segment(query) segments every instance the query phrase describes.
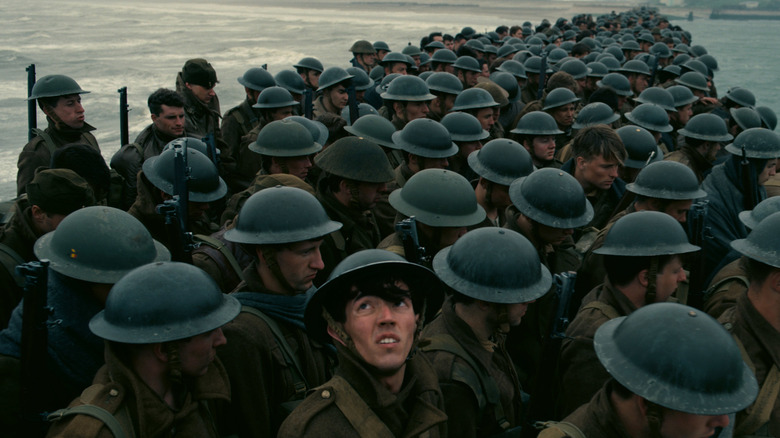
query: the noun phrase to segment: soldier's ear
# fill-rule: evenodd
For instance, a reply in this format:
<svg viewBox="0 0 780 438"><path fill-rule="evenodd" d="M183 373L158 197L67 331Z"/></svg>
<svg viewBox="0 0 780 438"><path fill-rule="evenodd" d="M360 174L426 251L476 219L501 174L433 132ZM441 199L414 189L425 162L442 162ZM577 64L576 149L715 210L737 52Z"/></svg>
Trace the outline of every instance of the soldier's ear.
<svg viewBox="0 0 780 438"><path fill-rule="evenodd" d="M650 270L646 269L642 269L637 275L637 278L641 286L647 288L649 284L648 271Z"/></svg>
<svg viewBox="0 0 780 438"><path fill-rule="evenodd" d="M334 339L343 345L346 346L346 344L342 338L336 333L330 325L328 325L327 330L328 334Z"/></svg>
<svg viewBox="0 0 780 438"><path fill-rule="evenodd" d="M170 359L170 356L168 352L163 343L156 343L151 346L153 354L157 359L159 361L163 363L168 363Z"/></svg>

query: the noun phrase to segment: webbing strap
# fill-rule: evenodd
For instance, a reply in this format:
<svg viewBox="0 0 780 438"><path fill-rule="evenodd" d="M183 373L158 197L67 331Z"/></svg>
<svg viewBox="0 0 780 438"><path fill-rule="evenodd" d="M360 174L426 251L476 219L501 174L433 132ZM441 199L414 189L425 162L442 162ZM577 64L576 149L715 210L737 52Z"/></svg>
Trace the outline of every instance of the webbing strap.
<svg viewBox="0 0 780 438"><path fill-rule="evenodd" d="M37 128L33 128L32 131L35 134L43 138L45 144L51 155L53 155L55 151L55 145L52 138L48 133L41 129Z"/></svg>
<svg viewBox="0 0 780 438"><path fill-rule="evenodd" d="M745 436L753 434L757 431L770 420L773 408L780 394L780 371L774 363L764 382L754 403L747 411L747 417L735 429L734 436ZM735 335L734 338L742 354L744 362L754 371L755 367L748 355L741 341Z"/></svg>
<svg viewBox="0 0 780 438"><path fill-rule="evenodd" d="M335 404L361 437L388 438L394 438L393 434L370 407L366 403L348 382L340 376L335 375L328 384L332 385L336 393L335 398Z"/></svg>
<svg viewBox="0 0 780 438"><path fill-rule="evenodd" d="M233 254L222 241L206 235L200 234L196 234L194 237L209 246L218 250L228 262L240 281L244 281L243 272L238 261Z"/></svg>
<svg viewBox="0 0 780 438"><path fill-rule="evenodd" d="M15 266L25 263L25 260L20 257L12 248L4 244L0 243L0 262L6 269L14 280L18 287L24 287L25 281L24 277L16 273Z"/></svg>
<svg viewBox="0 0 780 438"><path fill-rule="evenodd" d="M582 310L591 309L595 309L600 311L606 316L610 319L614 319L620 317L620 315L615 308L608 304L598 300L594 300L582 307Z"/></svg>
<svg viewBox="0 0 780 438"><path fill-rule="evenodd" d="M116 438L127 438L127 435L118 420L108 411L96 405L87 404L58 410L48 415L47 420L51 422L60 420L75 415L87 415L95 418L103 422L106 426Z"/></svg>

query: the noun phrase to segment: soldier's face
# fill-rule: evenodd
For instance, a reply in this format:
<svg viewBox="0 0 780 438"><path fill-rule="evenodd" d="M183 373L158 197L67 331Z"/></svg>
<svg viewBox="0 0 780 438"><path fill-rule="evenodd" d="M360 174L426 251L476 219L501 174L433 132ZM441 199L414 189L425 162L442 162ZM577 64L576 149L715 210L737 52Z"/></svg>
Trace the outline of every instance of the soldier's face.
<svg viewBox="0 0 780 438"><path fill-rule="evenodd" d="M544 243L554 245L558 245L564 242L567 238L573 234L573 229L557 228L550 227L542 224L537 224L537 230L540 238Z"/></svg>
<svg viewBox="0 0 780 438"><path fill-rule="evenodd" d="M408 102L405 107L406 121L409 122L416 119L425 118L428 114L430 110L429 109L428 102Z"/></svg>
<svg viewBox="0 0 780 438"><path fill-rule="evenodd" d="M554 160L555 148L555 137L550 135L546 136L538 136L533 138L531 148L526 147L529 151L534 159L543 162L548 162Z"/></svg>
<svg viewBox="0 0 780 438"><path fill-rule="evenodd" d="M186 83L186 87L191 90L194 96L204 104L208 104L216 95L214 88L206 88L200 85L194 84Z"/></svg>
<svg viewBox="0 0 780 438"><path fill-rule="evenodd" d="M383 195L383 194L387 189L387 183L377 183L359 182L357 185L357 200L360 208L365 209L373 208Z"/></svg>
<svg viewBox="0 0 780 438"><path fill-rule="evenodd" d="M477 85L479 76L483 73L478 72L462 70L457 73L459 77L464 84L464 88L469 88L473 87Z"/></svg>
<svg viewBox="0 0 780 438"><path fill-rule="evenodd" d="M656 282L656 302L665 302L676 290L679 283L686 280L686 275L683 269L680 257L675 256L657 273Z"/></svg>
<svg viewBox="0 0 780 438"><path fill-rule="evenodd" d="M683 224L687 222L687 214L690 209L692 204L692 200L678 200L673 202L669 203L663 212L675 218L679 222Z"/></svg>
<svg viewBox="0 0 780 438"><path fill-rule="evenodd" d="M530 302L510 304L507 305L507 310L509 322L510 326L514 327L519 326L523 318L527 311L529 304L536 300Z"/></svg>
<svg viewBox="0 0 780 438"><path fill-rule="evenodd" d="M299 178L304 179L308 176L309 171L312 166L311 156L307 155L294 157L274 157L271 169L273 173L282 173L282 164L286 165L288 174L296 176Z"/></svg>
<svg viewBox="0 0 780 438"><path fill-rule="evenodd" d="M314 70L308 70L300 76L304 79L304 83L311 88L316 89L319 87L319 79L321 72Z"/></svg>
<svg viewBox="0 0 780 438"><path fill-rule="evenodd" d="M582 157L576 157L577 171L581 177L580 182L585 182L588 187L584 190L587 192L594 189L603 190L608 190L612 185L614 181L618 176L619 163L616 161L608 161L602 156L596 156L587 160Z"/></svg>
<svg viewBox="0 0 780 438"><path fill-rule="evenodd" d="M381 50L377 50L377 59L380 61L384 59L385 55L386 55L391 52L388 52L390 51L379 49Z"/></svg>
<svg viewBox="0 0 780 438"><path fill-rule="evenodd" d="M79 129L84 126L85 116L84 117L85 111L81 103L81 97L77 94L71 94L73 95L61 96L53 110L54 114L66 125L74 129Z"/></svg>
<svg viewBox="0 0 780 438"><path fill-rule="evenodd" d="M152 114L151 118L157 130L170 137L179 137L184 134L185 124L185 115L183 107L173 107L162 104L160 114Z"/></svg>
<svg viewBox="0 0 780 438"><path fill-rule="evenodd" d="M402 370L414 343L416 326L419 315L415 314L410 296L399 299L397 302L389 302L375 296L359 296L346 304L344 330L352 338L357 352L365 362L374 367L383 375L391 375ZM404 282L399 280L395 284L399 289L408 290L408 286Z"/></svg>
<svg viewBox="0 0 780 438"><path fill-rule="evenodd" d="M216 348L227 343L226 339L220 327L211 331L192 337L187 341L179 345L178 350L183 374L192 377L197 377L205 375L209 366L214 360L216 356Z"/></svg>
<svg viewBox="0 0 780 438"><path fill-rule="evenodd" d="M459 155L465 159L473 152L482 148L482 143L479 141L475 141L473 142L458 142L459 150Z"/></svg>
<svg viewBox="0 0 780 438"><path fill-rule="evenodd" d="M329 98L334 107L340 112L348 103L348 94L345 87L341 85L337 85L337 86L330 88L327 92Z"/></svg>
<svg viewBox="0 0 780 438"><path fill-rule="evenodd" d="M311 288L315 277L320 270L324 269L324 264L319 250L323 240L312 240L288 244L276 253L276 260L283 277L294 291L302 293Z"/></svg>
<svg viewBox="0 0 780 438"><path fill-rule="evenodd" d="M395 62L397 63L393 63L390 69L388 74L397 73L402 75L406 75L407 73L407 66L405 63L399 62Z"/></svg>
<svg viewBox="0 0 780 438"><path fill-rule="evenodd" d="M489 131L495 123L493 115L493 108L483 108L476 111L474 115L479 121L481 125L484 130Z"/></svg>
<svg viewBox="0 0 780 438"><path fill-rule="evenodd" d="M711 437L715 432L716 428L725 427L729 424L729 419L727 415L711 416L690 414L666 409L665 408L661 425L661 437L666 438L701 437Z"/></svg>
<svg viewBox="0 0 780 438"><path fill-rule="evenodd" d="M676 108L677 112L671 114L670 118L675 118L680 124L684 125L688 123L693 114L692 109L692 104L688 104L681 107Z"/></svg>
<svg viewBox="0 0 780 438"><path fill-rule="evenodd" d="M772 177L776 175L777 159L770 159L767 163L763 171L759 174L758 179L758 184L763 185Z"/></svg>
<svg viewBox="0 0 780 438"><path fill-rule="evenodd" d="M271 110L271 117L272 121L277 121L293 115L293 109L292 105L287 107L278 108Z"/></svg>
<svg viewBox="0 0 780 438"><path fill-rule="evenodd" d="M573 124L574 118L575 106L572 102L559 107L552 109L550 113L555 120L559 127L563 129L567 129Z"/></svg>

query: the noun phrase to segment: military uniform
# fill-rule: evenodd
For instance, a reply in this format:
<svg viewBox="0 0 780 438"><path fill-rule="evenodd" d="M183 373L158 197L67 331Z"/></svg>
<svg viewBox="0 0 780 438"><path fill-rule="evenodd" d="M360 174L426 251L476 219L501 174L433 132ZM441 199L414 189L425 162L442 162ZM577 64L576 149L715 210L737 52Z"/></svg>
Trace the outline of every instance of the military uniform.
<svg viewBox="0 0 780 438"><path fill-rule="evenodd" d="M420 346L436 371L444 400L445 410L448 417L447 427L449 432L449 437L483 437L490 436L503 432L497 420L496 407L485 400L480 376L491 379L497 387L499 393L502 416L508 427L520 426L522 407L520 386L516 372L502 341L498 342L494 351L489 351L478 339L469 325L457 316L454 303L447 298L442 307L442 312L422 331ZM431 342L447 336L470 356L468 360L478 362L487 373L472 368L468 361L449 351L430 348Z"/></svg>
<svg viewBox="0 0 780 438"><path fill-rule="evenodd" d="M380 237L387 237L395 232L395 224L397 221L397 212L389 203L388 197L394 190L402 188L406 181L414 175L412 171L408 166L404 160L395 169L395 180L388 183L385 191L372 209L373 214L376 219L380 232Z"/></svg>
<svg viewBox="0 0 780 438"><path fill-rule="evenodd" d="M597 329L606 322L617 317L630 315L637 307L624 295L612 286L610 282L606 282L589 293L583 300L582 306L566 331L567 338L563 340L561 348L560 365L560 382L561 390L559 401L560 413L566 415L572 412L578 407L587 402L610 377L596 356L593 346L593 338Z"/></svg>
<svg viewBox="0 0 780 438"><path fill-rule="evenodd" d="M405 363L403 387L394 395L366 370L363 362L340 344L335 344L339 354L339 366L334 377L311 393L296 409L281 426L278 438L339 436L344 438L372 436L385 438L398 437L410 438L423 436L434 438L447 436L446 416L444 412L444 402L435 373L427 359L418 353Z"/></svg>
<svg viewBox="0 0 780 438"><path fill-rule="evenodd" d="M599 230L605 227L623 196L625 192L625 183L621 178L616 178L609 189L605 190L598 190L596 193L586 194L594 210L594 216L591 222L586 226L576 230L574 234L574 240L579 242L579 239L587 229L594 229ZM571 159L561 166L561 170L573 175L575 170L574 159Z"/></svg>
<svg viewBox="0 0 780 438"><path fill-rule="evenodd" d="M581 406L563 420L564 424L559 426L554 422L539 433L538 438L580 438L580 436L572 434L566 427L574 426L582 433L581 437L596 438L631 438L630 434L626 431L620 418L615 411L610 400L613 389L611 383L607 383L599 390L587 404Z"/></svg>
<svg viewBox="0 0 780 438"><path fill-rule="evenodd" d="M192 253L193 264L208 273L211 278L215 281L223 293L228 293L234 290L241 282L243 278L242 271L252 263L254 256L246 251L242 245L224 239L224 233L230 228L223 226L220 230L210 235L208 241L202 243ZM195 240L204 240L204 236L196 236ZM222 252L229 253L232 260Z"/></svg>
<svg viewBox="0 0 780 438"><path fill-rule="evenodd" d="M713 164L707 160L696 150L692 147L684 143L679 149L668 154L663 158L667 160L679 162L692 169L700 183L701 183L711 170L713 166Z"/></svg>
<svg viewBox="0 0 780 438"><path fill-rule="evenodd" d="M201 138L206 136L212 132L217 139L221 134L219 121L221 117L219 100L216 94L208 104L201 102L186 86L180 71L176 79L176 91L184 97L185 103L185 132L196 138ZM229 156L228 151L223 151L223 156Z"/></svg>
<svg viewBox="0 0 780 438"><path fill-rule="evenodd" d="M293 407L285 408L284 403L304 399L307 390L324 383L331 375L331 361L323 346L310 340L303 328L302 317L307 295L282 296L265 288L258 273L255 261L244 272L245 281L238 286L233 294L245 308L249 306L262 312L274 321L289 347L280 345L272 327L257 315L244 311L230 324L223 329L228 343L220 349L219 356L229 373L232 390L232 407L229 411L231 427L240 437L275 437L282 422ZM285 347L295 356L301 367L302 376L296 377L297 373L285 358Z"/></svg>
<svg viewBox="0 0 780 438"><path fill-rule="evenodd" d="M749 284L747 278L747 274L742 263L743 257L728 264L715 274L709 286L705 295L705 300L703 304L703 310L715 318L718 318L727 310L735 306L740 296L746 294Z"/></svg>
<svg viewBox="0 0 780 438"><path fill-rule="evenodd" d="M326 113L331 112L327 110L323 101L324 98L322 94L314 100L312 107L312 120L316 120L320 116ZM340 117L340 113L332 113L336 115Z"/></svg>
<svg viewBox="0 0 780 438"><path fill-rule="evenodd" d="M230 151L231 157L238 157L238 151L242 138L258 125L260 117L260 111L252 107L256 102L252 102L248 96L241 104L227 111L222 118L221 129L222 138Z"/></svg>
<svg viewBox="0 0 780 438"><path fill-rule="evenodd" d="M742 294L737 298L736 306L724 312L719 319L732 333L743 346L743 358L753 371L761 389L758 400L764 392L774 385L774 397L770 396L760 407L757 403L746 409L737 413L734 436L780 436L780 398L777 394L780 387L778 372L780 365L780 334L757 310L746 294ZM756 415L758 409L767 409L768 423L755 422L751 428L747 419Z"/></svg>
<svg viewBox="0 0 780 438"><path fill-rule="evenodd" d="M79 130L68 127L64 129L58 129L53 120L47 117L49 125L44 131L45 135L38 135L25 145L19 156L17 165L18 169L17 176L17 196L26 192L26 185L31 182L38 167L49 167L53 151L71 143L85 143L99 152L100 150L97 141L91 133L96 128L86 123ZM50 138L52 144L47 144L46 135Z"/></svg>
<svg viewBox="0 0 780 438"><path fill-rule="evenodd" d="M236 160L235 172L230 175L231 187L235 192L245 189L255 177L262 167L262 160L260 154L249 149L249 146L256 141L259 133L264 125L262 121L258 121L254 128L245 135L240 138L238 146L233 151L233 156Z"/></svg>
<svg viewBox="0 0 780 438"><path fill-rule="evenodd" d="M31 207L26 196L22 196L14 202L12 219L0 231L0 244L6 246L25 262L37 260L33 252L33 246L39 235L32 224ZM4 251L2 255L3 265L0 269L0 329L7 327L12 313L23 297L23 289L17 284L14 272L8 270L17 264Z"/></svg>
<svg viewBox="0 0 780 438"><path fill-rule="evenodd" d="M206 403L224 403L230 399L230 389L226 372L217 359L208 368L204 376L185 379L186 387L181 388L177 398L178 409L173 409L156 393L117 357L111 346L106 346L106 364L98 372L92 385L83 392L81 396L71 403L70 407L89 405L97 406L113 414L128 436L155 437L220 437L211 414L216 409L204 407ZM77 436L87 438L111 438L115 436L101 420L89 415L77 414L54 422L46 436L51 438Z"/></svg>

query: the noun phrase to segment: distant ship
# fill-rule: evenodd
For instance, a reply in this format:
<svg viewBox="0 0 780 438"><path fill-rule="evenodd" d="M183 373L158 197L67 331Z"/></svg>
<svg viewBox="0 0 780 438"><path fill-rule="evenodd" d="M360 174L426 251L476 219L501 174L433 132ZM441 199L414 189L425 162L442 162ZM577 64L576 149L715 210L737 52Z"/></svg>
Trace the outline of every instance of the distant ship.
<svg viewBox="0 0 780 438"><path fill-rule="evenodd" d="M744 7L740 8L723 8L713 9L709 19L751 20L776 20L780 19L780 9L759 9L755 7Z"/></svg>

